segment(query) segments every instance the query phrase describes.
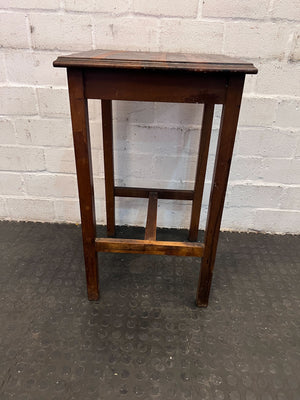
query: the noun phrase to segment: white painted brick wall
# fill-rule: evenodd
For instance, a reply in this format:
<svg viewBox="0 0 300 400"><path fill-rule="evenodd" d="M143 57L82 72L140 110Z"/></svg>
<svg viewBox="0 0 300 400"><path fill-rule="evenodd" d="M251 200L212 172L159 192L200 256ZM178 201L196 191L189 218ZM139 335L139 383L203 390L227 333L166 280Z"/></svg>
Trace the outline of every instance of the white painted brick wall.
<svg viewBox="0 0 300 400"><path fill-rule="evenodd" d="M37 115L37 100L34 88L26 87L7 87L3 86L5 87L0 87L0 107L2 115Z"/></svg>
<svg viewBox="0 0 300 400"><path fill-rule="evenodd" d="M289 33L289 27L279 22L269 22L255 21L251 22L239 21L230 22L225 23L224 46L224 52L229 55L241 57L245 56L255 58L283 58L286 53Z"/></svg>
<svg viewBox="0 0 300 400"><path fill-rule="evenodd" d="M61 69L53 69L52 62L58 55L96 48L135 50L220 53L241 57L254 63L259 69L259 75L247 77L222 226L225 229L300 233L300 13L298 0L268 0L256 1L218 0L152 0L63 0L0 0L0 219L80 222L67 88L66 72ZM203 106L196 105L138 102L113 102L116 184L192 189ZM89 101L90 127L91 135L97 222L105 223L105 209L100 106L99 101ZM158 225L170 227L189 227L190 202L159 201ZM117 199L116 219L118 224L141 225L145 223L147 203L145 199L123 199ZM205 223L221 107L216 107L200 225L204 227Z"/></svg>
<svg viewBox="0 0 300 400"><path fill-rule="evenodd" d="M112 17L104 17L95 15L94 20L94 25L95 29L94 33L95 39L95 44L97 48L111 49L136 50L141 50L145 51L154 50L158 50L159 34L159 20L152 18L146 18L138 16L134 17L122 17L118 18Z"/></svg>
<svg viewBox="0 0 300 400"><path fill-rule="evenodd" d="M1 47L14 48L14 49L25 48L29 48L29 38L27 32L27 21L28 17L25 13L4 12L0 12L0 41Z"/></svg>
<svg viewBox="0 0 300 400"><path fill-rule="evenodd" d="M244 18L263 19L267 16L269 5L269 0L260 0L259 7L258 6L257 0L239 1L241 0L225 0L221 1L217 0L203 0L202 15L203 17L220 18L226 17L227 18Z"/></svg>
<svg viewBox="0 0 300 400"><path fill-rule="evenodd" d="M145 14L149 15L166 16L189 17L196 17L198 8L198 0L188 0L184 1L178 0L173 0L170 7L170 0L151 0L153 1L145 0L133 0L133 11L137 13Z"/></svg>
<svg viewBox="0 0 300 400"><path fill-rule="evenodd" d="M166 19L161 22L160 48L164 51L187 52L219 53L222 51L224 24L221 22L210 22L199 20L177 19Z"/></svg>

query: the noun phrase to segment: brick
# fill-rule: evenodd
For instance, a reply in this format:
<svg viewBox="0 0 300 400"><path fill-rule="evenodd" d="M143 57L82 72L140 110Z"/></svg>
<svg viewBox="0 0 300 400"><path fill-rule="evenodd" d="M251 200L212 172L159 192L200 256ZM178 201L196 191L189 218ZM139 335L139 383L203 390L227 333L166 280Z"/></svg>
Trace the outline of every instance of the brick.
<svg viewBox="0 0 300 400"><path fill-rule="evenodd" d="M16 198L6 198L6 204L7 210L11 219L17 220L34 221L48 222L53 222L55 217L54 210L54 206L53 201L44 199Z"/></svg>
<svg viewBox="0 0 300 400"><path fill-rule="evenodd" d="M292 187L286 187L284 191L281 203L281 208L285 209L296 210L300 211L300 181L299 179L299 184L296 188L296 186Z"/></svg>
<svg viewBox="0 0 300 400"><path fill-rule="evenodd" d="M96 177L98 176L94 177L94 190L95 198L99 200L99 199L102 200L105 198L105 184L104 177Z"/></svg>
<svg viewBox="0 0 300 400"><path fill-rule="evenodd" d="M182 153L183 147L183 142L184 134L181 128L172 128L166 127L162 128L155 126L129 126L126 132L116 138L115 143L115 147L119 150L127 151L134 154L144 153L151 154L169 154L173 155Z"/></svg>
<svg viewBox="0 0 300 400"><path fill-rule="evenodd" d="M44 117L70 117L70 112L68 96L68 91L65 89L41 88L37 88L37 94L39 105L40 115Z"/></svg>
<svg viewBox="0 0 300 400"><path fill-rule="evenodd" d="M262 160L261 170L260 171L260 175L261 179L265 182L273 182L281 184L299 184L300 159L293 159L271 158L267 158Z"/></svg>
<svg viewBox="0 0 300 400"><path fill-rule="evenodd" d="M101 101L97 99L88 99L88 109L89 121L94 121L94 120L98 121L100 120L101 122ZM67 98L68 102L69 101L68 99L68 95Z"/></svg>
<svg viewBox="0 0 300 400"><path fill-rule="evenodd" d="M152 154L134 154L127 152L125 153L121 151L115 151L114 162L115 160L115 176L118 181L120 185L124 183L124 184L134 186L137 178L143 178L146 182L149 176L151 179L152 161Z"/></svg>
<svg viewBox="0 0 300 400"><path fill-rule="evenodd" d="M181 153L178 154L186 155L190 155L197 156L199 146L200 134L200 129L196 129L188 128L186 129L182 129L181 135L182 137L182 142L183 140L182 146ZM167 147L167 142L166 145Z"/></svg>
<svg viewBox="0 0 300 400"><path fill-rule="evenodd" d="M269 157L288 158L294 156L295 150L297 143L297 139L299 136L299 131L287 130L280 130L273 128L273 130L266 129L262 136L260 152L262 156Z"/></svg>
<svg viewBox="0 0 300 400"><path fill-rule="evenodd" d="M56 56L52 53L38 52L33 53L17 51L19 52L11 51L6 54L5 57L7 69L8 80L13 83L20 83L34 85L48 85L67 86L66 72L64 69L58 68L53 68L52 64Z"/></svg>
<svg viewBox="0 0 300 400"><path fill-rule="evenodd" d="M90 129L91 143L92 148L97 149L99 150L103 148L102 131L102 126L101 121L90 121L89 125ZM114 125L114 134L116 130L116 128L115 123Z"/></svg>
<svg viewBox="0 0 300 400"><path fill-rule="evenodd" d="M19 48L29 48L28 34L27 30L26 19L26 15L21 13L0 13L0 47Z"/></svg>
<svg viewBox="0 0 300 400"><path fill-rule="evenodd" d="M71 124L70 119L48 119L16 119L15 122L17 142L24 145L47 146L55 146L70 147L73 145Z"/></svg>
<svg viewBox="0 0 300 400"><path fill-rule="evenodd" d="M298 0L275 0L272 7L271 14L272 17L285 19L296 20L300 21L300 4Z"/></svg>
<svg viewBox="0 0 300 400"><path fill-rule="evenodd" d="M90 49L92 45L91 24L90 17L86 15L54 14L47 14L35 13L30 15L30 22L31 26L33 47L37 49L42 49L75 50Z"/></svg>
<svg viewBox="0 0 300 400"><path fill-rule="evenodd" d="M133 123L145 124L149 124L153 123L154 119L154 108L155 104L152 102L142 102L120 101L113 101L113 115L116 121L120 122Z"/></svg>
<svg viewBox="0 0 300 400"><path fill-rule="evenodd" d="M59 9L60 7L60 0L43 0L42 2L39 0L0 0L0 8L12 8L27 9L31 9L35 8L40 9Z"/></svg>
<svg viewBox="0 0 300 400"><path fill-rule="evenodd" d="M255 213L253 209L249 207L233 207L225 207L223 213L221 224L221 230L247 231L255 228L256 221L255 220Z"/></svg>
<svg viewBox="0 0 300 400"><path fill-rule="evenodd" d="M293 61L300 61L300 34L296 35L295 36L295 37L292 51L290 56L290 60Z"/></svg>
<svg viewBox="0 0 300 400"><path fill-rule="evenodd" d="M262 180L261 172L262 166L262 158L258 157L243 157L235 155L233 158L231 168L229 179L231 182L238 181L243 181L247 180L251 181Z"/></svg>
<svg viewBox="0 0 300 400"><path fill-rule="evenodd" d="M66 175L58 174L60 175L50 174L24 174L25 187L26 193L31 196L42 197L56 197L60 198L69 197L77 198L78 194L77 189L76 177L73 175Z"/></svg>
<svg viewBox="0 0 300 400"><path fill-rule="evenodd" d="M213 129L219 129L221 120L222 110L222 106L217 104L215 106L214 112L213 125Z"/></svg>
<svg viewBox="0 0 300 400"><path fill-rule="evenodd" d="M297 138L300 133L291 131L279 130L275 128L244 128L239 130L236 142L236 154L243 156L254 156L288 158L294 156Z"/></svg>
<svg viewBox="0 0 300 400"><path fill-rule="evenodd" d="M263 231L273 233L285 233L300 234L300 211L293 211L273 209L257 209L255 212L255 228L260 231Z"/></svg>
<svg viewBox="0 0 300 400"><path fill-rule="evenodd" d="M16 173L12 173L0 172L0 194L3 195L23 195L23 183L22 179L21 174Z"/></svg>
<svg viewBox="0 0 300 400"><path fill-rule="evenodd" d="M102 199L97 199L96 197L95 201L95 205L96 223L98 224L105 225L106 223L106 208L105 201ZM120 224L118 220L117 222L118 226Z"/></svg>
<svg viewBox="0 0 300 400"><path fill-rule="evenodd" d="M159 26L159 21L155 19L138 17L132 18L127 17L115 18L106 18L95 16L95 39L96 47L106 49L138 50L151 51L158 50Z"/></svg>
<svg viewBox="0 0 300 400"><path fill-rule="evenodd" d="M0 170L15 171L41 171L45 170L44 154L42 149L29 147L5 146L0 146Z"/></svg>
<svg viewBox="0 0 300 400"><path fill-rule="evenodd" d="M257 77L257 75L248 75L250 74L246 75L245 80L243 91L243 94L252 94L254 91L255 86ZM253 63L257 68L257 60L250 61L252 60L250 58L249 62L253 62Z"/></svg>
<svg viewBox="0 0 300 400"><path fill-rule="evenodd" d="M262 126L266 127L272 125L275 119L275 111L277 107L277 100L269 98L249 97L244 96L242 101L239 120L239 126Z"/></svg>
<svg viewBox="0 0 300 400"><path fill-rule="evenodd" d="M5 64L4 55L2 54L0 54L0 82L4 82L6 81Z"/></svg>
<svg viewBox="0 0 300 400"><path fill-rule="evenodd" d="M0 143L3 144L15 144L16 142L15 134L14 129L12 122L8 120L4 120L0 119Z"/></svg>
<svg viewBox="0 0 300 400"><path fill-rule="evenodd" d="M184 125L188 126L191 125L201 125L203 109L203 105L198 104L170 103L155 103L155 121L162 124L171 125L182 127Z"/></svg>
<svg viewBox="0 0 300 400"><path fill-rule="evenodd" d="M237 207L260 208L274 208L279 207L282 194L283 196L283 188L279 186L266 185L244 184L229 185L227 196L226 197L225 206L229 207Z"/></svg>
<svg viewBox="0 0 300 400"><path fill-rule="evenodd" d="M75 168L75 164L74 149L46 148L44 151L45 152L45 156L46 170L50 172L56 172L62 173L75 174L76 170Z"/></svg>
<svg viewBox="0 0 300 400"><path fill-rule="evenodd" d="M116 224L121 225L144 225L147 211L147 199L120 198L116 198Z"/></svg>
<svg viewBox="0 0 300 400"><path fill-rule="evenodd" d="M65 0L65 9L67 10L76 11L89 12L89 13L93 12L106 13L119 14L128 11L129 7L129 2L126 0L109 0L111 1L103 0L93 0L88 2L84 0Z"/></svg>
<svg viewBox="0 0 300 400"><path fill-rule="evenodd" d="M197 17L198 0L188 0L184 2L180 0L174 0L171 2L168 0L154 0L150 1L146 0L133 0L133 11L139 13L150 15L165 16L177 16L182 18L185 17Z"/></svg>
<svg viewBox="0 0 300 400"><path fill-rule="evenodd" d="M103 177L104 165L103 157L103 153L102 150L100 151L97 149L92 149L92 164L93 172L94 176L99 177L99 176Z"/></svg>
<svg viewBox="0 0 300 400"><path fill-rule="evenodd" d="M157 220L158 226L168 226L174 228L185 228L185 229L189 228L190 219L191 211L191 202L186 202L167 200L160 200L158 210L157 216Z"/></svg>
<svg viewBox="0 0 300 400"><path fill-rule="evenodd" d="M264 0L260 1L259 8L256 0L241 1L237 0L224 0L221 2L217 0L204 0L202 8L202 17L212 17L221 18L225 17L234 18L247 18L262 19L266 17L268 12L269 0Z"/></svg>
<svg viewBox="0 0 300 400"><path fill-rule="evenodd" d="M284 56L289 33L289 29L284 26L277 23L271 23L245 22L240 21L236 22L229 22L225 24L225 29L224 50L225 54L242 57L265 58L281 58Z"/></svg>
<svg viewBox="0 0 300 400"><path fill-rule="evenodd" d="M56 199L54 202L55 216L55 220L61 222L66 222L79 223L80 221L80 214L79 203L78 199L66 199L60 200Z"/></svg>
<svg viewBox="0 0 300 400"><path fill-rule="evenodd" d="M155 155L153 162L152 176L171 181L192 181L195 176L197 158L195 157L171 156L167 155Z"/></svg>
<svg viewBox="0 0 300 400"><path fill-rule="evenodd" d="M281 100L279 103L276 115L275 125L279 127L298 128L300 127L300 101L298 100Z"/></svg>
<svg viewBox="0 0 300 400"><path fill-rule="evenodd" d="M207 22L192 20L166 19L161 22L161 40L160 50L165 51L199 52L210 53L222 53L223 33L224 27L223 23L215 22Z"/></svg>
<svg viewBox="0 0 300 400"><path fill-rule="evenodd" d="M37 114L36 97L33 88L21 87L0 87L0 107L2 115L33 115Z"/></svg>
<svg viewBox="0 0 300 400"><path fill-rule="evenodd" d="M259 72L257 76L255 90L258 93L277 95L287 95L298 96L300 92L300 65L294 64L280 63L272 61L268 63L258 66Z"/></svg>
<svg viewBox="0 0 300 400"><path fill-rule="evenodd" d="M0 215L1 219L8 219L8 214L6 206L6 199L0 197Z"/></svg>
<svg viewBox="0 0 300 400"><path fill-rule="evenodd" d="M295 131L298 132L298 140L297 145L295 149L295 158L300 158L300 131Z"/></svg>

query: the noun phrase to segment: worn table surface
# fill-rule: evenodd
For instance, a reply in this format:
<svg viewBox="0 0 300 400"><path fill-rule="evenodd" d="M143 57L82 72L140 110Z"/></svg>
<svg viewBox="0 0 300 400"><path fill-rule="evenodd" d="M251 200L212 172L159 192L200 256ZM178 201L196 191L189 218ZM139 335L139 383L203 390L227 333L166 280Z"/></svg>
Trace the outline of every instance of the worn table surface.
<svg viewBox="0 0 300 400"><path fill-rule="evenodd" d="M103 50L99 49L58 57L54 64L55 67L93 67L101 68L108 67L132 69L163 69L208 72L237 72L249 74L256 74L257 70L252 63L247 62L235 58L222 55L202 54L180 53L152 52L125 51L115 50Z"/></svg>

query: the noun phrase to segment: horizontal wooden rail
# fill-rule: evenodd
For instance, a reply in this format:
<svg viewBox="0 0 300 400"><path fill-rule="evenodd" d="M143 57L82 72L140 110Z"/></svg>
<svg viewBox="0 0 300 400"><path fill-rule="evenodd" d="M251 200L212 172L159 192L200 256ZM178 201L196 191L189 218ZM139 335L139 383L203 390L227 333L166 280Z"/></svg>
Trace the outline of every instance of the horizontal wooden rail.
<svg viewBox="0 0 300 400"><path fill-rule="evenodd" d="M97 238L95 241L95 245L96 251L101 252L124 253L135 253L152 254L163 255L186 256L202 257L204 250L204 245L201 243L195 243L164 241L141 240L127 239L103 238Z"/></svg>
<svg viewBox="0 0 300 400"><path fill-rule="evenodd" d="M194 192L193 190L188 190L166 189L151 188L129 187L122 187L116 186L114 190L115 196L124 197L132 197L145 198L149 198L149 194L152 192L156 192L159 199L187 200L193 200Z"/></svg>

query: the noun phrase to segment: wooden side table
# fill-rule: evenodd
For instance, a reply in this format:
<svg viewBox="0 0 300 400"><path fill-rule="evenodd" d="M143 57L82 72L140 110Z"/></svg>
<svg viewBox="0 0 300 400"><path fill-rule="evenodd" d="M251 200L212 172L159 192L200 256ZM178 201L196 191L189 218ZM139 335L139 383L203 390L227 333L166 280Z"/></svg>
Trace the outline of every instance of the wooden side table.
<svg viewBox="0 0 300 400"><path fill-rule="evenodd" d="M202 257L202 263L196 299L198 307L207 307L212 278L225 195L229 173L242 95L245 74L256 74L257 70L252 64L224 56L189 54L134 52L128 52L109 50L94 50L60 57L54 63L54 67L67 67L69 93L77 173L88 296L89 300L98 300L99 294L97 252L116 252L154 254ZM194 190L178 190L114 186L114 179L112 108L112 100L194 103L204 103L204 109ZM101 99L107 223L107 238L96 238L96 232L93 181L87 103L87 99ZM158 199L191 200L192 208L188 242L174 242L156 241L156 219ZM115 196L149 198L147 220L144 240L122 239L115 238ZM200 213L215 103L223 106L208 212L204 243L197 242Z"/></svg>

